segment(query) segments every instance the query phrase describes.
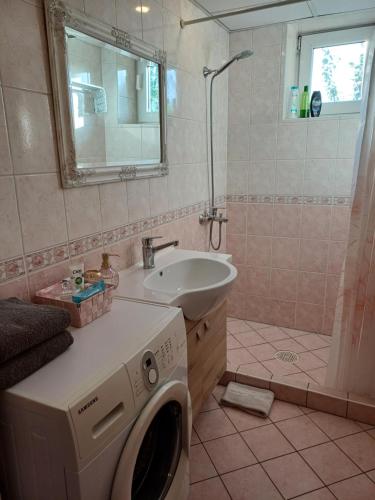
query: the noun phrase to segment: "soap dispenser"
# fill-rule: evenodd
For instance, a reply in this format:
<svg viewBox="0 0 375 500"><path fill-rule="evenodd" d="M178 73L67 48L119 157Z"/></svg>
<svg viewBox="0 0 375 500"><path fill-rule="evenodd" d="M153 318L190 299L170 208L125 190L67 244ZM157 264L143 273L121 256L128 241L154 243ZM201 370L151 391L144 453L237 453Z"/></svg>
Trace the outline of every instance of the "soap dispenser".
<svg viewBox="0 0 375 500"><path fill-rule="evenodd" d="M109 261L109 256L119 256L115 254L103 253L102 256L102 263L100 271L101 279L103 279L106 284L114 286L114 288L117 288L119 283L119 275L117 271L112 267Z"/></svg>

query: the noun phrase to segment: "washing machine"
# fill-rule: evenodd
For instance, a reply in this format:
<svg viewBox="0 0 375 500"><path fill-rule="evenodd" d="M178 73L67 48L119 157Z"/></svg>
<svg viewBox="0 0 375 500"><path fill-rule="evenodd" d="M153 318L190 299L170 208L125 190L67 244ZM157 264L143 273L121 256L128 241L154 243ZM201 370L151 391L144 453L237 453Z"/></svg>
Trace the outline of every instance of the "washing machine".
<svg viewBox="0 0 375 500"><path fill-rule="evenodd" d="M75 342L66 352L31 376L4 392L0 398L0 424L1 482L4 500L187 500L189 484L189 447L191 424L191 408L187 382L187 355L184 319L180 309L117 298L113 302L112 310L84 328L72 330Z"/></svg>

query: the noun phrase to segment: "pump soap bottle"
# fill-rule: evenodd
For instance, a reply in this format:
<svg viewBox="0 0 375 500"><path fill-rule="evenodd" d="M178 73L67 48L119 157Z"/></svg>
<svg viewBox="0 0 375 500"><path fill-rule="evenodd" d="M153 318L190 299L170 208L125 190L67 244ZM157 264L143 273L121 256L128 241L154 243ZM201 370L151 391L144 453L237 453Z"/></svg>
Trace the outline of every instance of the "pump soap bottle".
<svg viewBox="0 0 375 500"><path fill-rule="evenodd" d="M119 256L116 254L102 253L102 263L100 271L101 279L103 279L106 284L114 286L114 288L117 288L119 284L119 275L117 271L112 267L109 261L109 256Z"/></svg>

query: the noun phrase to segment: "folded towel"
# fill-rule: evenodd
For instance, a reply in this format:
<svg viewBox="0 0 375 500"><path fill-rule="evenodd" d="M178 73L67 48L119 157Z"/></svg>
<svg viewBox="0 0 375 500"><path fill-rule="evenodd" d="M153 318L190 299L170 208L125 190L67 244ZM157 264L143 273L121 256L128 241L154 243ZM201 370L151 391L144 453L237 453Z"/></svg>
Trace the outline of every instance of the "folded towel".
<svg viewBox="0 0 375 500"><path fill-rule="evenodd" d="M46 364L54 359L65 351L74 341L72 336L68 331L64 331L40 344L33 347L0 365L0 389L5 389L17 383L33 373Z"/></svg>
<svg viewBox="0 0 375 500"><path fill-rule="evenodd" d="M228 385L223 397L221 398L221 402L225 405L235 407L257 416L266 418L270 411L274 398L274 393L271 391L233 382L230 382Z"/></svg>
<svg viewBox="0 0 375 500"><path fill-rule="evenodd" d="M0 300L0 363L1 363L62 332L70 325L70 315L68 311L58 307L28 303L16 298L12 298L4 300Z"/></svg>

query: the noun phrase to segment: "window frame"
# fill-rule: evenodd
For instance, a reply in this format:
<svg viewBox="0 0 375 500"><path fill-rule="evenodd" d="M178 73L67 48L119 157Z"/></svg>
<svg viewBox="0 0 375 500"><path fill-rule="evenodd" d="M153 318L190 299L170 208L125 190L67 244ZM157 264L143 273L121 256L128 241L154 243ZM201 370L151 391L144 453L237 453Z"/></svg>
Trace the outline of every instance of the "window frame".
<svg viewBox="0 0 375 500"><path fill-rule="evenodd" d="M368 43L364 64L366 64L368 53L369 43L374 34L374 28L370 27L363 27L359 28L354 28L344 29L307 34L302 33L298 35L299 43L299 61L298 82L301 89L305 85L309 85L309 91L315 90L311 88L313 59L313 50L319 48L357 43L367 41ZM357 101L346 101L330 103L323 103L321 115L330 115L360 113L362 99Z"/></svg>

